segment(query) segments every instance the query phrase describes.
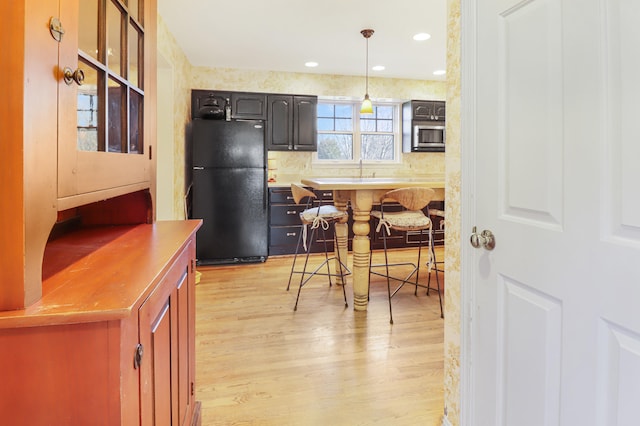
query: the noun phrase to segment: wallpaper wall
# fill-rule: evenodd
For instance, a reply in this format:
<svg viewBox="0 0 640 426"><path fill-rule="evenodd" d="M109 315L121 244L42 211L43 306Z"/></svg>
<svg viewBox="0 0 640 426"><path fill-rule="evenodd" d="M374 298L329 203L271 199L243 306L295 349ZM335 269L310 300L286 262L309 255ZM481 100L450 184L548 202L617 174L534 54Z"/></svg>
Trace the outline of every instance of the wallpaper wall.
<svg viewBox="0 0 640 426"><path fill-rule="evenodd" d="M445 175L446 183L447 237L445 257L447 278L447 290L445 294L445 407L449 420L454 426L459 424L460 304L460 130L460 0L448 0L447 82L380 78L370 77L369 92L373 98L388 98L400 100L417 99L447 100L447 153L421 153L403 154L402 165L391 168L364 168L365 175L370 176L375 172L377 176ZM183 208L185 189L184 167L185 129L190 113L190 90L194 88L296 94L314 94L322 97L341 96L358 99L363 95L364 83L362 77L243 70L220 68L206 68L192 67L159 15L158 30L158 51L171 64L175 78L172 86L175 113L174 128L174 183L173 187L175 218L184 218ZM278 179L287 179L303 174L320 176L353 175L354 170L319 167L312 163L312 153L277 152L270 154L270 158L276 159ZM168 89L159 86L159 91Z"/></svg>

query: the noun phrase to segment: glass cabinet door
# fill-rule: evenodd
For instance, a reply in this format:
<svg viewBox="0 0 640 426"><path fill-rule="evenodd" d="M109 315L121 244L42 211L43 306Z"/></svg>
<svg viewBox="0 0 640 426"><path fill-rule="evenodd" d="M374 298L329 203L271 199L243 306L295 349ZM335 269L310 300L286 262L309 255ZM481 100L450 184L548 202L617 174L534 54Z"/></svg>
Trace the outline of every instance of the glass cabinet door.
<svg viewBox="0 0 640 426"><path fill-rule="evenodd" d="M150 0L60 0L60 20L65 28L65 34L59 44L58 165L58 211L143 189L151 188L153 169L152 156L154 117L154 105L145 105L145 85L154 81L153 55L145 59L145 49L155 48L156 13L154 8L146 7ZM150 134L150 138L145 139L145 127ZM145 29L145 18L151 24Z"/></svg>
<svg viewBox="0 0 640 426"><path fill-rule="evenodd" d="M144 31L140 18L140 0L80 0L79 4L78 65L84 76L84 80L78 88L77 125L77 149L81 151L100 151L135 154L142 154L144 150L141 143L143 123L142 107L144 98L142 83L143 65L142 56L144 45Z"/></svg>

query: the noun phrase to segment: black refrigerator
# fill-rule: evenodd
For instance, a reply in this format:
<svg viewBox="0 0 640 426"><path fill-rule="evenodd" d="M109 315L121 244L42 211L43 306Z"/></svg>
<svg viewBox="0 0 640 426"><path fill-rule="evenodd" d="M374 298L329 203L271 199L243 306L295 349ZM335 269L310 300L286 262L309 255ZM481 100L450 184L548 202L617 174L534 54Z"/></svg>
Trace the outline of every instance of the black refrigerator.
<svg viewBox="0 0 640 426"><path fill-rule="evenodd" d="M222 264L246 262L264 262L268 255L268 201L266 148L264 141L264 125L262 121L240 120L236 121L193 119L191 131L191 164L192 168L191 207L191 217L202 219L203 224L196 234L196 255L198 264Z"/></svg>

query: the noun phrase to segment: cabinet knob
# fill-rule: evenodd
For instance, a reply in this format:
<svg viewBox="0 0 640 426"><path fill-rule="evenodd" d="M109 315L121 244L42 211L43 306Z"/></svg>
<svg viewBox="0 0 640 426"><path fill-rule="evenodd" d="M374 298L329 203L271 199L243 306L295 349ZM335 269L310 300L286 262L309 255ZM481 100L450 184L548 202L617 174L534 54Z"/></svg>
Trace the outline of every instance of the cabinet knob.
<svg viewBox="0 0 640 426"><path fill-rule="evenodd" d="M63 74L64 80L67 85L71 85L75 81L78 86L80 86L83 84L85 76L83 71L79 68L74 71L68 67L63 68Z"/></svg>

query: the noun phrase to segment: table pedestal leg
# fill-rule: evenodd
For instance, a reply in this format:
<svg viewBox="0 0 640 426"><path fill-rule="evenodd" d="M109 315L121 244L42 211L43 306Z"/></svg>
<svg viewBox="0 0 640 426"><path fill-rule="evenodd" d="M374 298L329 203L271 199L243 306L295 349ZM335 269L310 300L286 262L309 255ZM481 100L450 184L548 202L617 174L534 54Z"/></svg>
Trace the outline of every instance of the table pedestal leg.
<svg viewBox="0 0 640 426"><path fill-rule="evenodd" d="M352 246L353 250L353 276L354 310L359 311L366 311L368 303L369 277L370 247L370 241L369 236L370 228L369 224L372 201L372 192L367 190L358 190L353 192L351 197L354 221L353 226L354 237Z"/></svg>

